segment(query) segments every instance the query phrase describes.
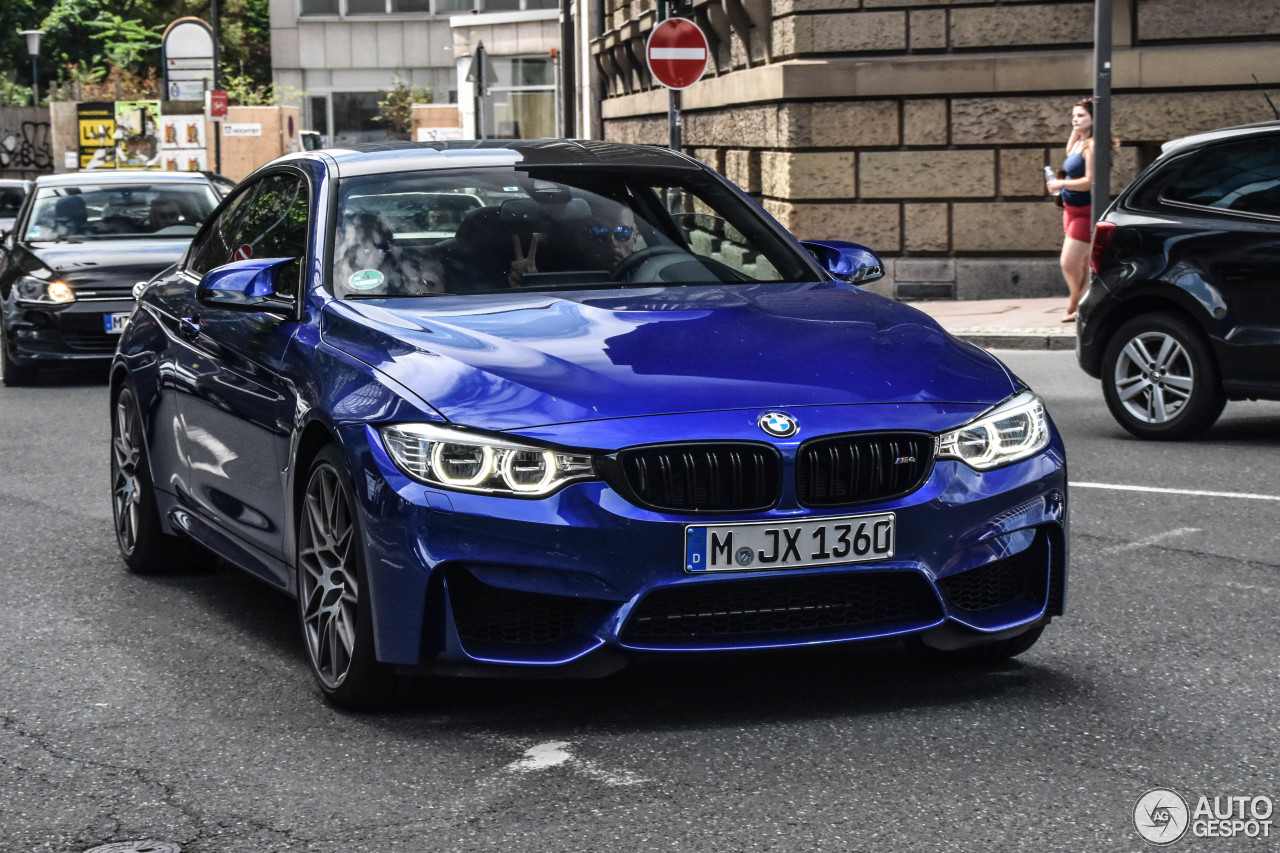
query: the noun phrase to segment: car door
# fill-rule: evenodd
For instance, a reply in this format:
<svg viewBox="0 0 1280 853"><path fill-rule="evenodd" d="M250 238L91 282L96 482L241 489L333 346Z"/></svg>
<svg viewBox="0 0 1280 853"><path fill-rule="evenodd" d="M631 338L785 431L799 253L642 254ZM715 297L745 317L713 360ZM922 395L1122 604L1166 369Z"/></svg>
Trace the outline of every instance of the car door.
<svg viewBox="0 0 1280 853"><path fill-rule="evenodd" d="M1193 270L1219 291L1229 311L1227 320L1233 327L1227 337L1228 345L1221 353L1224 375L1241 383L1280 383L1280 280L1275 271L1280 268L1280 135L1272 134L1219 143L1205 148L1164 187L1160 202L1177 211L1177 234L1166 240L1171 270Z"/></svg>
<svg viewBox="0 0 1280 853"><path fill-rule="evenodd" d="M190 499L198 514L271 558L284 556L285 489L289 439L296 402L293 390L281 375L281 364L298 327L296 320L300 270L306 250L309 209L307 180L300 174L286 170L269 173L242 190L198 246L193 246L188 266L183 270L190 296L177 318L182 346L175 349L175 372L190 378L178 400L183 422L183 450L190 473ZM283 269L278 292L283 313L229 309L200 302L193 296L201 275L234 260L289 258L297 260ZM269 578L282 586L288 582L282 567Z"/></svg>

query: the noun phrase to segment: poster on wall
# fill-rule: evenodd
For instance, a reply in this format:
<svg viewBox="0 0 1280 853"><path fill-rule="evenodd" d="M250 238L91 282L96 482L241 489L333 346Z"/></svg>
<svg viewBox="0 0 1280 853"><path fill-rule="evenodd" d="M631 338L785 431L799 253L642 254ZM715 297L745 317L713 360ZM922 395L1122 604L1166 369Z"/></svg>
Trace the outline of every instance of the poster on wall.
<svg viewBox="0 0 1280 853"><path fill-rule="evenodd" d="M202 149L206 147L204 118L200 115L182 115L178 116L162 116L161 123L163 130L162 147L166 149Z"/></svg>
<svg viewBox="0 0 1280 853"><path fill-rule="evenodd" d="M167 171L208 171L208 163L207 152L203 149L175 149L165 149L162 154L162 168Z"/></svg>
<svg viewBox="0 0 1280 853"><path fill-rule="evenodd" d="M78 143L79 151L79 167L83 169L100 168L114 168L116 151L115 128L115 102L82 102L77 104Z"/></svg>
<svg viewBox="0 0 1280 853"><path fill-rule="evenodd" d="M115 117L116 167L121 169L130 168L159 168L161 155L160 134L160 100L115 101Z"/></svg>

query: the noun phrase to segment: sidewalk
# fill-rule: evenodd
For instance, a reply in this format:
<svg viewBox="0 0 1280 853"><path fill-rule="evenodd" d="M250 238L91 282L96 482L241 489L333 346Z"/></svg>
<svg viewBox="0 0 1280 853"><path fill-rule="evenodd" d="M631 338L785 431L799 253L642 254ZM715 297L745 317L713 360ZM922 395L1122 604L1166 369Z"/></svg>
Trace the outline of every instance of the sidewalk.
<svg viewBox="0 0 1280 853"><path fill-rule="evenodd" d="M1027 349L1066 350L1075 348L1075 324L1059 322L1066 308L1067 297L1057 298L999 299L992 300L911 302L912 306L932 316L948 332L985 348L996 349Z"/></svg>

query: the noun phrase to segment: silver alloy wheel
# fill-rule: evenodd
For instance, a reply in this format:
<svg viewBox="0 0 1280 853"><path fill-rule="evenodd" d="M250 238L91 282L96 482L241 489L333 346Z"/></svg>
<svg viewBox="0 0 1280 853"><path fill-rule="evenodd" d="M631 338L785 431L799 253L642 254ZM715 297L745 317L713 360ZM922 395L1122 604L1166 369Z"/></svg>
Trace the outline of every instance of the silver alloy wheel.
<svg viewBox="0 0 1280 853"><path fill-rule="evenodd" d="M356 539L351 510L333 467L326 464L314 469L305 493L299 538L299 579L303 629L309 654L316 674L327 688L336 688L343 682L350 668L356 644L359 588L356 573Z"/></svg>
<svg viewBox="0 0 1280 853"><path fill-rule="evenodd" d="M1150 331L1135 336L1125 344L1115 364L1113 381L1120 403L1133 418L1146 424L1165 424L1177 417L1191 398L1195 382L1195 371L1186 349L1178 339L1164 331Z"/></svg>
<svg viewBox="0 0 1280 853"><path fill-rule="evenodd" d="M119 546L126 557L131 557L137 547L141 518L139 483L139 464L141 457L141 439L139 433L139 424L132 397L128 390L122 390L117 397L115 412L115 427L112 439L113 469L112 487L113 513Z"/></svg>

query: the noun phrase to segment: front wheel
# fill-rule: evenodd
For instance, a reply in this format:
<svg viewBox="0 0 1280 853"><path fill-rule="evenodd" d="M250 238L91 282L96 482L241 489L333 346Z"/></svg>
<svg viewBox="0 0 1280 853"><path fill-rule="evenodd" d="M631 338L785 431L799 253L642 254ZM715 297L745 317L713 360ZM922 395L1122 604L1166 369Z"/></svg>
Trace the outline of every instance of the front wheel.
<svg viewBox="0 0 1280 853"><path fill-rule="evenodd" d="M1203 432L1217 420L1226 403L1216 364L1208 343L1200 332L1188 321L1175 315L1160 313L1131 319L1122 325L1109 342L1103 358L1102 378L1105 401L1113 416L1123 428L1139 438L1173 440L1191 438Z"/></svg>
<svg viewBox="0 0 1280 853"><path fill-rule="evenodd" d="M18 387L32 384L36 374L36 368L15 363L10 353L7 336L2 322L0 322L0 379L6 387Z"/></svg>
<svg viewBox="0 0 1280 853"><path fill-rule="evenodd" d="M297 578L300 621L311 670L327 701L343 709L366 709L383 705L394 696L399 680L389 666L377 662L374 650L373 626L358 518L346 467L336 447L329 444L317 456L309 470L300 509L297 539Z"/></svg>

